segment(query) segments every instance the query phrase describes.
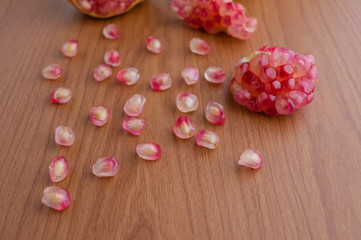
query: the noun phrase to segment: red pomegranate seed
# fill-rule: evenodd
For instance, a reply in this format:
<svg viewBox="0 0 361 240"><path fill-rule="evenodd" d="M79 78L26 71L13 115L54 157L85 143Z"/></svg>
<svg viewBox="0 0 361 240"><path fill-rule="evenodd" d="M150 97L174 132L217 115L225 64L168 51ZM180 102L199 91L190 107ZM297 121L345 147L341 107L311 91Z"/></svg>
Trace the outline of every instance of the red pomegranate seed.
<svg viewBox="0 0 361 240"><path fill-rule="evenodd" d="M55 131L55 142L60 145L65 146L70 146L74 143L75 137L73 130L69 127L63 126L58 126Z"/></svg>
<svg viewBox="0 0 361 240"><path fill-rule="evenodd" d="M207 148L211 149L215 149L217 146L219 142L219 138L217 134L211 131L206 130L202 129L197 133L196 142L197 140L197 145Z"/></svg>
<svg viewBox="0 0 361 240"><path fill-rule="evenodd" d="M160 52L163 50L162 45L160 40L152 36L149 36L146 41L146 46L149 51L156 54L162 53Z"/></svg>
<svg viewBox="0 0 361 240"><path fill-rule="evenodd" d="M162 154L162 153L161 149L159 145L155 143L146 143L142 144L138 144L136 148L136 153L137 151L138 156L145 160L157 160L161 158Z"/></svg>
<svg viewBox="0 0 361 240"><path fill-rule="evenodd" d="M210 53L211 47L203 40L199 38L193 38L190 40L189 47L190 49L192 53L193 53L204 56Z"/></svg>
<svg viewBox="0 0 361 240"><path fill-rule="evenodd" d="M64 56L69 57L71 58L76 56L78 52L79 44L80 43L76 40L72 40L68 41L62 45L61 50Z"/></svg>
<svg viewBox="0 0 361 240"><path fill-rule="evenodd" d="M93 166L92 169L93 174L98 177L111 177L115 176L118 171L119 167L119 163L118 159L114 156L110 156L110 157L99 158Z"/></svg>
<svg viewBox="0 0 361 240"><path fill-rule="evenodd" d="M128 100L124 106L124 110L127 115L130 116L139 116L142 112L146 99L145 97L139 94L135 94L129 99Z"/></svg>
<svg viewBox="0 0 361 240"><path fill-rule="evenodd" d="M238 162L239 165L249 167L255 169L256 169L260 168L263 164L263 159L261 155L258 151L250 149L248 149L242 154L239 161Z"/></svg>
<svg viewBox="0 0 361 240"><path fill-rule="evenodd" d="M43 204L51 208L55 209L59 211L63 210L70 206L71 202L71 198L69 192L65 189L57 187L48 187L43 191L42 202Z"/></svg>
<svg viewBox="0 0 361 240"><path fill-rule="evenodd" d="M71 100L72 94L72 93L70 89L63 87L61 87L56 89L50 94L49 98L50 102L54 103L58 103L62 104L66 103Z"/></svg>
<svg viewBox="0 0 361 240"><path fill-rule="evenodd" d="M224 82L226 79L226 75L223 69L222 69L218 67L208 67L205 72L204 75L205 79L209 82L218 84Z"/></svg>
<svg viewBox="0 0 361 240"><path fill-rule="evenodd" d="M59 182L64 179L67 175L69 170L69 165L67 159L63 156L58 156L54 158L49 166L49 172L51 180L51 181L55 182Z"/></svg>
<svg viewBox="0 0 361 240"><path fill-rule="evenodd" d="M115 40L113 39L118 39L120 36L120 32L118 27L114 24L109 24L103 28L103 35L108 39Z"/></svg>
<svg viewBox="0 0 361 240"><path fill-rule="evenodd" d="M216 102L209 102L206 107L205 111L205 115L208 121L213 124L220 125L225 123L226 119L226 117L223 106L220 104Z"/></svg>
<svg viewBox="0 0 361 240"><path fill-rule="evenodd" d="M182 139L188 139L192 137L193 137L196 132L195 126L193 122L190 117L189 117L185 115L181 115L177 120L174 126L174 132L176 136Z"/></svg>
<svg viewBox="0 0 361 240"><path fill-rule="evenodd" d="M134 118L128 118L124 120L122 125L123 129L124 129L130 133L136 136L139 136L144 129L145 127L145 120L140 118L132 117Z"/></svg>
<svg viewBox="0 0 361 240"><path fill-rule="evenodd" d="M182 78L183 78L187 85L192 85L197 83L199 79L199 70L196 68L192 67L188 67L184 69L181 74Z"/></svg>
<svg viewBox="0 0 361 240"><path fill-rule="evenodd" d="M95 126L102 126L106 124L109 120L110 116L110 110L105 106L101 105L97 105L90 108L90 116L92 121Z"/></svg>
<svg viewBox="0 0 361 240"><path fill-rule="evenodd" d="M104 58L105 63L109 65L109 66L116 67L120 65L121 61L120 56L118 51L114 50L110 50L105 53Z"/></svg>
<svg viewBox="0 0 361 240"><path fill-rule="evenodd" d="M120 70L117 75L117 79L127 85L132 85L136 83L139 80L140 76L138 72L138 69L134 68L125 68L127 69Z"/></svg>
<svg viewBox="0 0 361 240"><path fill-rule="evenodd" d="M42 70L42 76L47 79L54 80L58 79L61 76L62 72L61 66L57 64L51 64L47 66Z"/></svg>
<svg viewBox="0 0 361 240"><path fill-rule="evenodd" d="M169 74L170 73L163 73L155 75L154 75L151 80L150 83L153 90L160 91L165 90L170 88L172 83L172 80Z"/></svg>
<svg viewBox="0 0 361 240"><path fill-rule="evenodd" d="M93 76L95 80L99 82L103 81L108 78L112 75L112 71L111 67L106 64L101 63L94 69Z"/></svg>

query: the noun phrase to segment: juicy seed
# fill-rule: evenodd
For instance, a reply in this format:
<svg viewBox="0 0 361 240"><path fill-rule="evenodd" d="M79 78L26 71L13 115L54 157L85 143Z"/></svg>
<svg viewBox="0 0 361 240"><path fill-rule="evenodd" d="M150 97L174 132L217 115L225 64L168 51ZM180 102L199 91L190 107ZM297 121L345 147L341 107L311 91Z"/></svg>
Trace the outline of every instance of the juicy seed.
<svg viewBox="0 0 361 240"><path fill-rule="evenodd" d="M181 115L177 120L174 126L174 132L176 136L182 139L188 139L192 137L193 137L196 132L195 126L190 117L189 117L185 115Z"/></svg>
<svg viewBox="0 0 361 240"><path fill-rule="evenodd" d="M155 75L151 78L151 79L150 83L153 90L160 91L165 90L170 88L172 83L172 80L169 74L170 73L163 73Z"/></svg>
<svg viewBox="0 0 361 240"><path fill-rule="evenodd" d="M120 32L118 27L114 24L109 24L103 28L103 35L108 39L115 40L113 39L118 39L120 36Z"/></svg>
<svg viewBox="0 0 361 240"><path fill-rule="evenodd" d="M250 149L248 149L242 154L239 161L238 162L239 165L249 167L255 169L256 169L260 168L263 164L263 159L261 155L258 151Z"/></svg>
<svg viewBox="0 0 361 240"><path fill-rule="evenodd" d="M55 103L63 104L69 102L72 96L72 93L70 89L63 87L61 87L56 89L50 94L49 98L50 102Z"/></svg>
<svg viewBox="0 0 361 240"><path fill-rule="evenodd" d="M61 50L64 56L69 57L71 58L76 56L78 52L78 50L79 44L77 40L72 40L68 41L62 45Z"/></svg>
<svg viewBox="0 0 361 240"><path fill-rule="evenodd" d="M200 130L197 134L196 141L197 141L197 145L207 148L211 149L215 149L217 146L219 142L219 138L217 134L211 131L206 130L202 129L204 130Z"/></svg>
<svg viewBox="0 0 361 240"><path fill-rule="evenodd" d="M55 131L55 142L60 145L65 146L70 146L74 143L75 137L73 130L69 127L63 126L58 126Z"/></svg>
<svg viewBox="0 0 361 240"><path fill-rule="evenodd" d="M71 200L70 193L65 189L57 187L48 187L43 191L42 202L43 204L49 207L59 211L63 210L70 206L71 202Z"/></svg>
<svg viewBox="0 0 361 240"><path fill-rule="evenodd" d="M140 118L128 118L124 120L122 125L123 129L124 129L130 133L136 136L139 136L145 127L145 120Z"/></svg>
<svg viewBox="0 0 361 240"><path fill-rule="evenodd" d="M136 83L139 80L140 76L138 72L138 69L134 68L125 68L127 69L120 70L117 75L117 79L127 85L132 85Z"/></svg>
<svg viewBox="0 0 361 240"><path fill-rule="evenodd" d="M51 180L51 181L55 182L59 182L64 179L67 175L69 170L69 165L67 159L63 156L58 156L54 158L49 166L49 172Z"/></svg>
<svg viewBox="0 0 361 240"><path fill-rule="evenodd" d="M192 53L204 56L208 54L210 54L209 53L211 49L208 43L207 43L203 40L199 38L193 38L190 40L189 47Z"/></svg>
<svg viewBox="0 0 361 240"><path fill-rule="evenodd" d="M160 52L164 49L162 49L162 45L160 40L152 36L148 36L146 42L146 46L149 51L156 54L162 53Z"/></svg>
<svg viewBox="0 0 361 240"><path fill-rule="evenodd" d="M146 99L145 97L139 94L136 94L133 96L125 103L124 108L125 113L129 116L135 117L133 116L139 116L142 112Z"/></svg>
<svg viewBox="0 0 361 240"><path fill-rule="evenodd" d="M206 107L205 112L206 119L211 123L216 125L220 125L225 123L226 119L226 117L224 109L222 105L216 102L209 102Z"/></svg>
<svg viewBox="0 0 361 240"><path fill-rule="evenodd" d="M182 92L177 95L176 103L177 107L180 111L184 113L196 111L198 107L198 99L196 95L184 92Z"/></svg>
<svg viewBox="0 0 361 240"><path fill-rule="evenodd" d="M92 169L93 174L98 177L111 177L115 176L118 171L119 167L119 163L118 159L114 156L110 156L110 157L99 158L93 166Z"/></svg>
<svg viewBox="0 0 361 240"><path fill-rule="evenodd" d="M112 70L110 66L106 64L101 63L94 69L93 76L95 80L99 82L103 81L108 78L112 75Z"/></svg>
<svg viewBox="0 0 361 240"><path fill-rule="evenodd" d="M184 69L181 74L182 78L183 78L187 85L192 85L197 83L199 79L199 70L196 68L192 67L188 67Z"/></svg>
<svg viewBox="0 0 361 240"><path fill-rule="evenodd" d="M110 50L105 53L104 58L105 63L109 65L109 66L116 67L120 65L121 61L120 56L118 51L114 50Z"/></svg>
<svg viewBox="0 0 361 240"><path fill-rule="evenodd" d="M162 154L161 149L159 145L155 143L146 143L142 144L138 144L136 148L137 155L143 159L146 160L157 160L161 158Z"/></svg>
<svg viewBox="0 0 361 240"><path fill-rule="evenodd" d="M209 82L218 84L224 82L226 79L226 74L223 69L222 69L218 67L208 67L205 72L204 75L205 79Z"/></svg>
<svg viewBox="0 0 361 240"><path fill-rule="evenodd" d="M90 108L90 116L92 121L95 126L102 126L106 124L109 120L110 116L110 110L105 106L101 105L97 105Z"/></svg>
<svg viewBox="0 0 361 240"><path fill-rule="evenodd" d="M61 76L62 72L61 66L57 64L51 64L47 66L42 70L42 76L47 79L54 80L58 79Z"/></svg>

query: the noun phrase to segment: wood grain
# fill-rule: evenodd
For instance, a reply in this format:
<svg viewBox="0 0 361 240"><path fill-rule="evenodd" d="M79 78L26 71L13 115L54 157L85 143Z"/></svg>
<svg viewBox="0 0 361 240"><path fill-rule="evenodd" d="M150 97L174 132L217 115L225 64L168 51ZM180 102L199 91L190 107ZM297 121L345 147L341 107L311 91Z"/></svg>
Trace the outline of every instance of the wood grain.
<svg viewBox="0 0 361 240"><path fill-rule="evenodd" d="M359 239L361 235L361 104L360 58L361 54L361 5L359 0L244 0L248 15L259 18L259 29L249 41L239 41L223 34L213 35L187 28L170 10L168 1L150 0L123 16L105 20L96 20L81 14L66 1L21 0L2 0L0 11L0 111L0 239ZM230 95L228 84L235 65L239 59L266 44L284 46L301 53L312 53L316 58L320 78L314 100L309 106L290 116L273 117L252 113L236 104ZM175 106L175 95L181 91L189 91L199 96L200 104L198 111L190 115L199 129L204 128L217 132L221 141L218 148L213 151L197 147L194 140L183 141L175 138L171 128L179 114ZM92 79L92 69L101 62L105 51L116 48L122 56L121 68L138 67L141 73L140 82L130 88L122 85L113 78L99 84ZM146 120L146 129L140 137L133 137L122 130L121 123L125 117L122 109L126 100L135 93L143 93L147 99L143 115ZM186 86L180 77L181 70L188 65L196 66L203 72L210 64L226 69L228 81L219 87L203 80L193 87ZM41 204L42 190L49 185L64 187L70 191L74 203L66 211L56 212ZM97 158L116 154L120 160L121 168L116 178L98 179L91 174L91 167ZM62 154L68 158L71 170L69 176L58 184L51 184L48 174L48 165L53 157ZM265 157L265 165L257 171L237 167L237 159L246 148L257 148ZM163 158L156 162L145 162L135 155L135 146L140 142L155 141L163 147ZM227 120L225 126L213 126L205 121L203 112L206 104L212 100L222 103L226 108ZM89 107L96 104L104 104L112 110L111 122L101 128L93 127L88 114ZM75 144L68 148L60 147L54 143L54 130L59 125L67 125L74 129L76 136ZM153 92L149 86L150 76L161 72L170 72L174 81L172 88L164 92ZM211 55L204 57L190 54L187 46L191 37L202 37L212 46ZM70 87L75 95L66 105L49 104L48 96L52 90L60 86ZM46 81L40 76L41 69L49 63L60 63L65 71L63 77L57 81ZM70 39L77 39L80 43L80 53L75 59L65 59L59 51L61 44ZM145 50L145 38L151 34L161 39L165 48L161 55L153 55ZM123 35L119 41L105 40L100 31L108 23L117 23Z"/></svg>

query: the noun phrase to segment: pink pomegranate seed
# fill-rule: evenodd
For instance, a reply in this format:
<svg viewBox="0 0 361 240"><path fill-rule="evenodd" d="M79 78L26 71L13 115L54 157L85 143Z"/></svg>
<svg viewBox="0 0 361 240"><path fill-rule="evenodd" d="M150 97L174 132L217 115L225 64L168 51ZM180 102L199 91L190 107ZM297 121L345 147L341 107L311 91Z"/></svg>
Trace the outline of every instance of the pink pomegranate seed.
<svg viewBox="0 0 361 240"><path fill-rule="evenodd" d="M220 104L216 102L209 102L206 107L205 111L205 115L208 121L211 123L218 125L224 124L226 120L225 112L223 106Z"/></svg>
<svg viewBox="0 0 361 240"><path fill-rule="evenodd" d="M294 102L289 98L288 97L283 95L279 95L276 100L275 102L275 106L279 114L283 114L285 115L293 113L296 109Z"/></svg>
<svg viewBox="0 0 361 240"><path fill-rule="evenodd" d="M42 76L47 79L54 80L58 79L61 76L62 72L61 66L57 64L51 64L47 66L42 70Z"/></svg>
<svg viewBox="0 0 361 240"><path fill-rule="evenodd" d="M136 118L128 118L124 120L122 125L125 130L132 134L136 136L139 136L145 127L145 121L144 119Z"/></svg>
<svg viewBox="0 0 361 240"><path fill-rule="evenodd" d="M69 57L71 58L76 56L78 52L78 50L79 44L77 40L71 40L66 42L62 45L61 50L64 56Z"/></svg>
<svg viewBox="0 0 361 240"><path fill-rule="evenodd" d="M55 140L57 144L64 146L70 146L74 143L75 137L73 130L69 127L63 126L59 126L56 128L55 135Z"/></svg>
<svg viewBox="0 0 361 240"><path fill-rule="evenodd" d="M67 159L63 156L58 156L54 158L49 166L49 172L51 180L51 181L55 182L59 182L64 179L67 175L69 170L69 165Z"/></svg>
<svg viewBox="0 0 361 240"><path fill-rule="evenodd" d="M127 69L120 70L117 75L117 79L127 85L132 85L136 83L139 79L140 76L138 72L138 69L134 68L125 68Z"/></svg>
<svg viewBox="0 0 361 240"><path fill-rule="evenodd" d="M95 126L102 126L106 124L109 120L110 116L110 110L105 106L101 105L97 105L90 108L90 116L92 121Z"/></svg>
<svg viewBox="0 0 361 240"><path fill-rule="evenodd" d="M50 94L49 98L50 102L54 103L58 103L62 104L66 103L71 100L72 94L72 93L70 89L63 87L61 87L56 89Z"/></svg>
<svg viewBox="0 0 361 240"><path fill-rule="evenodd" d="M118 39L120 36L120 32L118 27L114 24L109 24L103 28L103 35L108 39L115 40L113 39Z"/></svg>
<svg viewBox="0 0 361 240"><path fill-rule="evenodd" d="M192 121L191 118L185 115L181 115L177 120L174 126L174 132L176 136L182 139L189 139L189 138L193 137L196 132L195 125Z"/></svg>
<svg viewBox="0 0 361 240"><path fill-rule="evenodd" d="M219 138L217 134L211 131L206 130L202 129L204 130L200 130L197 134L196 141L197 141L197 145L207 148L211 149L215 149L217 146L219 142Z"/></svg>
<svg viewBox="0 0 361 240"><path fill-rule="evenodd" d="M154 75L151 80L150 83L153 90L160 91L168 89L171 87L172 81L170 76L169 73L162 73L160 74Z"/></svg>
<svg viewBox="0 0 361 240"><path fill-rule="evenodd" d="M114 156L110 156L110 157L99 158L93 166L92 169L93 174L98 177L111 177L115 176L119 168L119 163L118 159Z"/></svg>
<svg viewBox="0 0 361 240"><path fill-rule="evenodd" d="M49 207L60 211L65 209L70 206L71 202L71 200L70 193L65 189L57 187L48 187L43 191L42 202L43 204Z"/></svg>
<svg viewBox="0 0 361 240"><path fill-rule="evenodd" d="M211 48L210 47L205 41L199 38L192 38L189 44L189 49L190 47L191 52L196 54L205 56L205 55L209 54Z"/></svg>
<svg viewBox="0 0 361 240"><path fill-rule="evenodd" d="M208 67L205 72L204 75L205 79L209 82L218 84L224 82L226 79L226 74L223 69L222 69L218 67Z"/></svg>
<svg viewBox="0 0 361 240"><path fill-rule="evenodd" d="M138 156L145 160L157 160L161 158L162 154L161 149L159 145L155 143L145 143L143 144L138 144L136 148L136 153L137 151Z"/></svg>
<svg viewBox="0 0 361 240"><path fill-rule="evenodd" d="M129 99L128 100L124 106L124 110L127 115L130 116L139 116L142 112L146 99L145 97L139 94L136 94Z"/></svg>
<svg viewBox="0 0 361 240"><path fill-rule="evenodd" d="M181 74L182 78L183 78L187 85L192 85L197 83L199 79L199 70L196 68L192 67L188 67L184 69Z"/></svg>
<svg viewBox="0 0 361 240"><path fill-rule="evenodd" d="M112 75L112 71L111 67L106 64L100 63L94 70L93 76L95 80L99 82L103 81L108 78Z"/></svg>
<svg viewBox="0 0 361 240"><path fill-rule="evenodd" d="M162 45L160 40L152 36L149 36L146 41L146 46L149 51L155 53L155 54L159 54L163 49L162 50Z"/></svg>
<svg viewBox="0 0 361 240"><path fill-rule="evenodd" d="M110 50L105 53L104 58L105 63L109 65L109 66L116 67L120 65L121 61L120 56L118 51L114 50Z"/></svg>
<svg viewBox="0 0 361 240"><path fill-rule="evenodd" d="M261 167L263 163L263 159L261 155L258 151L250 149L248 149L242 154L239 161L238 162L239 165L241 165L255 169L257 169Z"/></svg>
<svg viewBox="0 0 361 240"><path fill-rule="evenodd" d="M185 113L195 111L198 107L198 99L196 95L184 92L182 92L177 95L176 103L177 107L181 112Z"/></svg>

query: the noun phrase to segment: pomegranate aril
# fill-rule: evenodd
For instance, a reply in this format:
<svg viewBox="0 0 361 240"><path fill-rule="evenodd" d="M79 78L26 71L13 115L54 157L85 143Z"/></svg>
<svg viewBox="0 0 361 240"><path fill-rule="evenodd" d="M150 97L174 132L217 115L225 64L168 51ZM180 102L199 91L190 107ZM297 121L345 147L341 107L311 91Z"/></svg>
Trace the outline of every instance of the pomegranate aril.
<svg viewBox="0 0 361 240"><path fill-rule="evenodd" d="M287 115L292 113L296 110L295 105L292 100L287 97L284 95L279 95L276 100L276 101L275 105L277 110L279 114L282 114Z"/></svg>
<svg viewBox="0 0 361 240"><path fill-rule="evenodd" d="M199 79L199 70L196 68L192 67L188 67L184 69L181 74L182 78L183 78L187 85L192 85L197 83Z"/></svg>
<svg viewBox="0 0 361 240"><path fill-rule="evenodd" d="M153 90L160 91L168 89L171 87L172 81L170 76L169 73L162 73L160 74L154 75L151 79L150 83Z"/></svg>
<svg viewBox="0 0 361 240"><path fill-rule="evenodd" d="M101 63L94 69L93 76L95 80L99 82L103 81L108 78L112 75L112 70L110 66L106 64Z"/></svg>
<svg viewBox="0 0 361 240"><path fill-rule="evenodd" d="M136 136L139 136L145 127L145 121L144 119L133 117L135 118L128 118L124 120L122 125L123 129L124 129L130 133Z"/></svg>
<svg viewBox="0 0 361 240"><path fill-rule="evenodd" d="M226 74L223 69L222 69L218 67L208 67L205 72L204 75L205 79L209 82L218 84L224 82L226 79Z"/></svg>
<svg viewBox="0 0 361 240"><path fill-rule="evenodd" d="M92 121L95 126L102 126L106 124L109 120L110 116L110 110L105 106L101 105L97 105L90 108L90 116Z"/></svg>
<svg viewBox="0 0 361 240"><path fill-rule="evenodd" d="M68 41L62 45L61 50L64 56L69 57L74 57L76 56L78 52L79 42L76 40L71 40L69 41Z"/></svg>
<svg viewBox="0 0 361 240"><path fill-rule="evenodd" d="M263 164L263 158L260 153L256 150L248 149L242 154L239 161L238 162L239 165L244 166L251 168L256 169L260 168Z"/></svg>
<svg viewBox="0 0 361 240"><path fill-rule="evenodd" d="M69 165L67 159L63 156L58 156L54 158L49 166L49 172L51 180L51 181L55 182L59 182L64 179L67 175L69 170Z"/></svg>
<svg viewBox="0 0 361 240"><path fill-rule="evenodd" d="M58 103L62 104L66 103L71 100L72 94L72 93L70 89L63 87L61 87L56 89L50 94L49 98L50 102L54 103Z"/></svg>
<svg viewBox="0 0 361 240"><path fill-rule="evenodd" d="M185 115L181 115L177 120L174 126L174 129L173 129L176 136L182 139L188 139L192 137L193 137L196 132L195 126L190 117L189 117Z"/></svg>
<svg viewBox="0 0 361 240"><path fill-rule="evenodd" d="M120 65L121 61L120 56L118 51L114 50L110 50L105 53L104 58L105 63L109 65L109 66L116 67Z"/></svg>
<svg viewBox="0 0 361 240"><path fill-rule="evenodd" d="M267 92L262 92L257 98L257 102L259 106L263 109L263 111L272 116L278 115L278 113L275 107L276 96L269 94L265 93Z"/></svg>
<svg viewBox="0 0 361 240"><path fill-rule="evenodd" d="M71 200L70 193L65 189L58 187L48 187L43 191L42 202L43 204L49 207L60 211L65 209L70 206L71 202Z"/></svg>
<svg viewBox="0 0 361 240"><path fill-rule="evenodd" d="M92 169L93 174L98 177L111 177L115 176L118 171L119 167L119 163L118 159L114 156L110 156L110 157L99 158L93 166Z"/></svg>
<svg viewBox="0 0 361 240"><path fill-rule="evenodd" d="M215 149L217 146L219 142L219 138L217 134L211 131L206 130L202 129L204 130L200 130L197 134L196 141L197 141L197 145L207 148L211 149Z"/></svg>
<svg viewBox="0 0 361 240"><path fill-rule="evenodd" d="M236 102L240 104L241 105L246 106L248 103L251 97L251 93L247 90L241 87L239 87L234 91L233 96Z"/></svg>
<svg viewBox="0 0 361 240"><path fill-rule="evenodd" d="M162 47L161 41L153 36L148 36L146 42L146 46L149 51L153 53L158 54L163 50Z"/></svg>
<svg viewBox="0 0 361 240"><path fill-rule="evenodd" d="M146 143L142 144L138 144L136 148L137 155L143 159L146 160L157 160L161 158L162 154L161 149L159 145L155 143Z"/></svg>
<svg viewBox="0 0 361 240"><path fill-rule="evenodd" d="M103 35L108 39L115 40L113 39L118 39L120 36L120 32L118 27L114 24L109 24L103 28Z"/></svg>
<svg viewBox="0 0 361 240"><path fill-rule="evenodd" d="M209 54L211 48L210 48L209 44L204 41L203 39L197 38L192 38L189 44L189 47L192 53L193 53L204 56L208 54Z"/></svg>
<svg viewBox="0 0 361 240"><path fill-rule="evenodd" d="M117 75L117 79L127 85L132 85L136 83L139 79L140 76L138 72L138 69L134 68L125 68L127 69L120 70Z"/></svg>
<svg viewBox="0 0 361 240"><path fill-rule="evenodd" d="M58 126L55 131L55 142L60 145L65 146L70 146L74 143L75 137L73 130L69 127L63 126Z"/></svg>
<svg viewBox="0 0 361 240"><path fill-rule="evenodd" d="M302 55L296 55L293 59L292 63L294 70L294 72L293 77L298 78L303 76L310 70L311 64L306 56Z"/></svg>
<svg viewBox="0 0 361 240"><path fill-rule="evenodd" d="M125 103L124 108L125 113L129 116L139 116L142 112L146 99L145 97L139 94L135 94Z"/></svg>
<svg viewBox="0 0 361 240"><path fill-rule="evenodd" d="M195 111L198 107L198 99L196 95L184 92L182 92L177 95L176 103L177 107L181 112L185 113Z"/></svg>
<svg viewBox="0 0 361 240"><path fill-rule="evenodd" d="M209 102L206 107L205 112L206 119L211 123L213 124L220 125L225 123L226 119L226 117L224 109L222 105L216 102Z"/></svg>
<svg viewBox="0 0 361 240"><path fill-rule="evenodd" d="M61 76L62 72L61 66L57 64L51 64L47 66L42 70L42 76L47 79L54 80L58 79Z"/></svg>

